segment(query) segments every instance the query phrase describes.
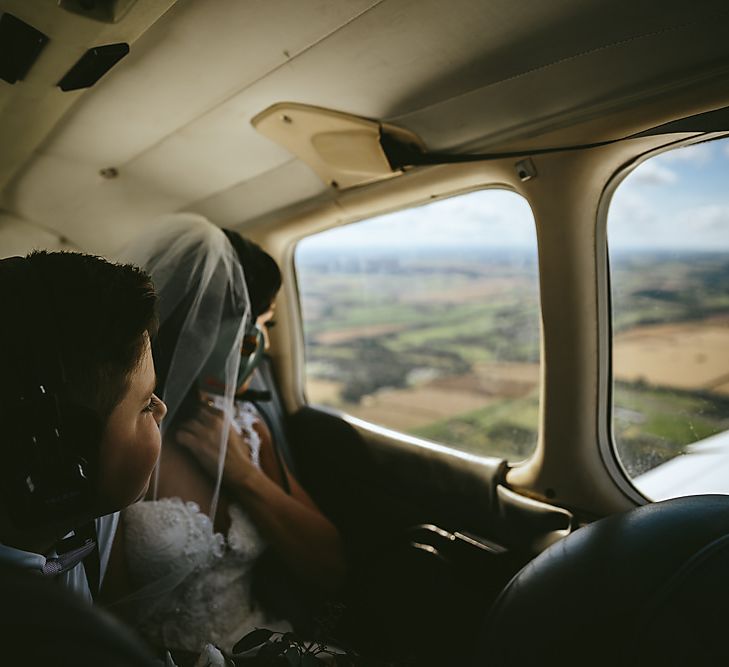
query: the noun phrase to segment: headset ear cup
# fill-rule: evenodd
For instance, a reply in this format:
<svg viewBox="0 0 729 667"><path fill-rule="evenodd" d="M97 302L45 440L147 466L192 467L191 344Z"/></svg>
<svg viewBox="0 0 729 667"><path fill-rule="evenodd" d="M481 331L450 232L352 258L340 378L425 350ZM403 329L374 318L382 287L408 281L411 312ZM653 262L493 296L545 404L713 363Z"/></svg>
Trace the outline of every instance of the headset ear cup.
<svg viewBox="0 0 729 667"><path fill-rule="evenodd" d="M84 476L94 488L98 482L99 458L103 432L101 420L98 415L93 409L70 402L62 402L60 409L65 450L69 453L69 456L83 466Z"/></svg>
<svg viewBox="0 0 729 667"><path fill-rule="evenodd" d="M58 310L53 291L54 282L34 256L0 260L0 294L6 318L1 338L6 353L0 410L0 429L4 458L0 471L0 491L4 496L6 510L19 528L57 524L82 516L87 517L95 502L98 460L102 423L95 411L72 403L67 398L67 378L64 360L54 335Z"/></svg>
<svg viewBox="0 0 729 667"><path fill-rule="evenodd" d="M8 439L9 451L16 453L12 461L8 460L2 471L2 483L8 512L17 527L45 525L86 514L92 507L95 498L100 437L100 420L94 411L77 405L60 402L55 395L44 391L36 395L23 397L13 415L6 413L3 421L4 433Z"/></svg>

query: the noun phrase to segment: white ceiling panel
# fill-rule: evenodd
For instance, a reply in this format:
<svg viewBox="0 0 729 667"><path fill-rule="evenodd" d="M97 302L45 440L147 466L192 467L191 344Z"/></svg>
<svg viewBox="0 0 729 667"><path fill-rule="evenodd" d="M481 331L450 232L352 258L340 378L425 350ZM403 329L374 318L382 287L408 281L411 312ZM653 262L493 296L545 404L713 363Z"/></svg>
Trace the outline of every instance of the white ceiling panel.
<svg viewBox="0 0 729 667"><path fill-rule="evenodd" d="M132 45L176 0L148 0L134 4L122 20L112 23L91 20L87 17L61 9L56 0L0 0L0 13L8 13L44 33L49 39L23 79L12 84L0 80L0 140L3 150L0 154L0 188L4 188L12 178L44 141L67 112L88 92L84 89L63 92L56 84L87 50L96 46L124 42Z"/></svg>
<svg viewBox="0 0 729 667"><path fill-rule="evenodd" d="M718 13L697 14L690 22L679 24L670 29L657 30L587 51L502 80L491 81L453 97L389 119L392 123L401 124L427 139L428 148L432 150L452 149L469 145L483 146L495 141L503 142L511 137L528 136L529 132L540 131L606 112L626 104L701 81L701 77L718 77L729 70L729 43L725 37L729 15L723 7Z"/></svg>
<svg viewBox="0 0 729 667"><path fill-rule="evenodd" d="M264 1L246 0L182 0L137 42L129 56L82 101L46 148L48 152L102 167L109 165L120 167L239 91L282 65L375 4L379 0L268 0Z"/></svg>
<svg viewBox="0 0 729 667"><path fill-rule="evenodd" d="M238 226L242 221L250 220L271 212L280 210L301 201L330 192L333 199L336 195L331 188L324 185L309 167L297 160L291 159L286 163L271 171L228 189L209 198L185 207L185 210L200 213L221 226Z"/></svg>
<svg viewBox="0 0 729 667"><path fill-rule="evenodd" d="M104 253L114 251L130 238L144 230L153 219L164 213L176 210L185 203L181 198L154 188L148 183L124 174L114 179L104 179L92 168L82 163L74 164L53 156L42 156L33 162L26 175L14 190L12 204L15 210L22 210L24 218L34 221L49 220L48 226L69 238L74 244L91 252ZM46 191L39 197L37 183L44 184Z"/></svg>
<svg viewBox="0 0 729 667"><path fill-rule="evenodd" d="M35 249L60 250L72 250L77 249L54 233L23 220L7 214L0 214L0 257L21 256Z"/></svg>
<svg viewBox="0 0 729 667"><path fill-rule="evenodd" d="M250 125L248 115L240 111L233 102L228 102L171 136L119 169L166 191L178 193L188 201L197 201L288 162L292 157L287 151L256 132Z"/></svg>
<svg viewBox="0 0 729 667"><path fill-rule="evenodd" d="M718 0L666 0L658 13L653 4L622 0L586 3L582 0L482 0L267 0L181 0L135 43L132 53L80 101L19 180L5 194L5 206L27 218L36 220L94 248L111 249L159 213L193 209L229 226L256 218L327 191L308 167L251 128L250 118L276 102L294 101L397 122L419 133L431 149L449 149L475 142L503 141L563 122L574 115L595 113L654 90L667 90L700 72L718 72L729 64L729 45L724 35L729 10ZM98 174L104 167L117 167L119 176L107 181ZM99 219L115 225L111 232L100 232Z"/></svg>

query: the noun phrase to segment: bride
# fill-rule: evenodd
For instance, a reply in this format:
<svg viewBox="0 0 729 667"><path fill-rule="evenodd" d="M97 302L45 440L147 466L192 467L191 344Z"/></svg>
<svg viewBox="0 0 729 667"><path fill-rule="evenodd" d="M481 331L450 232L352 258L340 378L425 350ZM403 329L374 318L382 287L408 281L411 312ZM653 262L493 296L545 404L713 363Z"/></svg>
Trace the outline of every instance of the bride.
<svg viewBox="0 0 729 667"><path fill-rule="evenodd" d="M271 434L253 405L237 398L245 389L267 343L266 325L270 322L281 277L274 262L263 250L233 232L221 230L198 215L177 214L123 253L124 261L136 263L151 274L160 300L160 331L152 350L158 375L157 392L168 406L168 415L162 427L162 454L148 499L126 510L107 578L106 599L119 599L130 589L126 602L132 602L132 622L153 646L197 653L209 642L229 652L235 642L254 628L291 629L285 619L272 618L253 595L253 565L269 547L298 580L326 595L336 591L344 579L344 560L340 535L278 457Z"/></svg>

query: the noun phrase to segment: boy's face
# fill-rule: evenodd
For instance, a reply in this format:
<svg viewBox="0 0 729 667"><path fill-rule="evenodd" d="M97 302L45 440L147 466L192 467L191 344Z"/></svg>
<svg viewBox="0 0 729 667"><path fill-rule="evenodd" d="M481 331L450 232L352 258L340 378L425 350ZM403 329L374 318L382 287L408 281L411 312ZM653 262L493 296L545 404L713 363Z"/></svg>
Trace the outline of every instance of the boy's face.
<svg viewBox="0 0 729 667"><path fill-rule="evenodd" d="M153 394L156 379L149 340L145 335L145 349L141 360L130 377L127 393L110 415L101 441L99 468L99 492L104 513L109 513L123 508L143 498L149 485L150 477L159 457L161 442L159 425L167 410L165 404Z"/></svg>

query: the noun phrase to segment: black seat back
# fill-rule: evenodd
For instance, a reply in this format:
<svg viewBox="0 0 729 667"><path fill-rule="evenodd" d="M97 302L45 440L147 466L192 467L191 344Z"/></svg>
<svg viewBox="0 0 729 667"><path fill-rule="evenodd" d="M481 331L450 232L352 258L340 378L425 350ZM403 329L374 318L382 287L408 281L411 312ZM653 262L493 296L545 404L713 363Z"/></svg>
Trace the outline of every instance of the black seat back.
<svg viewBox="0 0 729 667"><path fill-rule="evenodd" d="M77 667L153 667L158 663L152 659L139 640L113 617L90 605L52 580L24 570L3 565L0 569L1 610L0 637L2 652L1 665L73 665Z"/></svg>
<svg viewBox="0 0 729 667"><path fill-rule="evenodd" d="M729 642L726 636L726 609L729 604L729 496L710 495L681 498L648 505L602 520L581 529L547 549L518 573L500 596L492 612L474 664L521 666L533 664L586 665L729 665Z"/></svg>

